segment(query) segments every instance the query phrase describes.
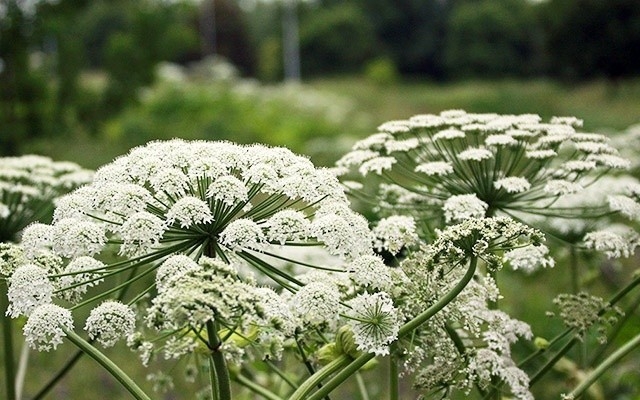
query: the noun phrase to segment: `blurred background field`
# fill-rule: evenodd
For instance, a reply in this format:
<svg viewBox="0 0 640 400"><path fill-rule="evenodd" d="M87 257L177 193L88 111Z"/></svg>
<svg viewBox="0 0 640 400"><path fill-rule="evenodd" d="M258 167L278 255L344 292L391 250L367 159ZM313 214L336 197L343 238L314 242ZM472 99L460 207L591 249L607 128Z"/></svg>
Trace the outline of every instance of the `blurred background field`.
<svg viewBox="0 0 640 400"><path fill-rule="evenodd" d="M583 118L587 130L615 133L625 130L640 121L640 80L630 79L617 86L603 80L570 85L548 80L470 80L440 83L408 80L389 85L378 85L361 76L352 75L338 77L314 79L300 84L262 84L256 81L242 79L220 82L158 82L146 89L141 100L104 123L100 131L92 134L83 131L35 138L21 144L22 151L46 154L56 159L73 159L85 167L96 168L132 147L151 140L178 137L189 139L230 140L244 143L257 142L290 147L295 151L309 155L316 164L330 165L357 139L374 132L377 126L383 122L423 113L435 113L449 109L464 109L470 112L537 113L546 119L555 116L573 115Z"/></svg>
<svg viewBox="0 0 640 400"><path fill-rule="evenodd" d="M553 116L574 116L584 119L585 130L617 135L640 123L640 2L634 0L348 0L272 1L244 0L174 1L146 0L73 0L39 1L3 0L0 4L0 154L4 156L35 153L96 168L150 140L175 138L258 142L284 146L309 157L319 165L331 166L355 141L374 132L385 121L450 109L507 114L536 113L547 119ZM508 277L501 283L515 315L526 315L542 326L553 295L568 285L569 277L559 268L526 277ZM51 393L46 399L126 399L128 395L92 361L85 358ZM26 392L32 395L74 349L67 343L54 355L32 353ZM603 265L602 271L587 271L585 284L599 293L614 292L618 279L636 267L632 261L622 266ZM602 384L615 388L616 399L639 399L640 375L631 362ZM122 345L108 352L141 382L148 373ZM179 386L158 398L187 399L194 386ZM557 372L552 386L575 378L570 370ZM640 329L638 314L619 340ZM333 398L350 398L349 386ZM530 296L518 296L523 292L537 293L532 304ZM546 399L543 387L535 395ZM548 337L558 332L535 332Z"/></svg>

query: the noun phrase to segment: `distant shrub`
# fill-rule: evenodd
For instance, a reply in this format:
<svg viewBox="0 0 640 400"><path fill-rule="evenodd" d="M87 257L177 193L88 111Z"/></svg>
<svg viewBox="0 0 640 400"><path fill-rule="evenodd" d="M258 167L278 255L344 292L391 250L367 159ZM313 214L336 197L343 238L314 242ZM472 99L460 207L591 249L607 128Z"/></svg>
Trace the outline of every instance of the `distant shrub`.
<svg viewBox="0 0 640 400"><path fill-rule="evenodd" d="M368 63L365 69L365 77L376 84L387 85L392 84L397 82L399 78L399 73L396 66L392 60L388 58L378 58Z"/></svg>
<svg viewBox="0 0 640 400"><path fill-rule="evenodd" d="M324 160L315 160L320 163L333 161L337 158L334 154L342 150L336 145L311 148L304 147L310 139L329 138L335 137L339 132L353 132L355 128L344 128L355 124L351 104L343 99L296 86L263 86L248 80L237 80L232 82L184 83L177 85L167 82L156 85L142 92L140 104L131 107L107 125L106 132L107 139L133 146L157 139L167 139L175 137L186 139L231 140L241 143L263 142L273 145L287 145L291 148L315 156L321 155Z"/></svg>

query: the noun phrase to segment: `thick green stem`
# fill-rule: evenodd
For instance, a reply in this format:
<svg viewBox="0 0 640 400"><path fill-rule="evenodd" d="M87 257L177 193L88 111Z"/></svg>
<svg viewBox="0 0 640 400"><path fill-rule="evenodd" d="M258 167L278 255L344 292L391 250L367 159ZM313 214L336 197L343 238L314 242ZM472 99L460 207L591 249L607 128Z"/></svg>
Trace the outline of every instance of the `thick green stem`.
<svg viewBox="0 0 640 400"><path fill-rule="evenodd" d="M282 398L272 392L257 384L248 378L240 374L238 374L233 377L234 381L245 387L260 396L266 399L271 400L283 400Z"/></svg>
<svg viewBox="0 0 640 400"><path fill-rule="evenodd" d="M581 382L569 395L569 398L577 399L593 384L598 380L600 376L608 370L612 366L633 350L640 346L640 333L608 357Z"/></svg>
<svg viewBox="0 0 640 400"><path fill-rule="evenodd" d="M151 400L133 380L112 361L97 349L74 332L63 328L66 334L68 339L84 352L96 361L104 368L128 390L130 394L138 400Z"/></svg>
<svg viewBox="0 0 640 400"><path fill-rule="evenodd" d="M216 380L215 381L217 388L212 387L212 392L217 392L219 400L231 400L230 378L226 363L224 356L220 350L221 343L217 333L216 324L210 320L207 324L207 331L210 349L210 368L213 368L212 373L215 373Z"/></svg>
<svg viewBox="0 0 640 400"><path fill-rule="evenodd" d="M13 326L11 318L5 315L8 306L7 289L6 281L2 281L0 291L0 318L2 319L3 353L4 357L5 381L6 398L10 400L16 399L15 382L15 365L13 345Z"/></svg>
<svg viewBox="0 0 640 400"><path fill-rule="evenodd" d="M352 360L352 358L343 354L316 372L301 384L298 388L289 398L289 400L300 400L305 399L308 394L316 387L333 374L348 365ZM330 392L330 391L317 398L320 399ZM323 389L320 387L319 391Z"/></svg>
<svg viewBox="0 0 640 400"><path fill-rule="evenodd" d="M472 257L467 270L462 279L448 292L437 302L405 324L399 329L398 340L408 335L423 324L457 297L468 284L474 276L477 266L478 261L477 257ZM345 381L369 361L376 356L372 353L367 353L358 357L339 371L320 389L307 398L307 400L320 400ZM299 400L305 398L308 393L314 388L305 384L309 381L300 386L305 386L305 390L299 390L288 400ZM323 370L320 370L309 379L311 380Z"/></svg>

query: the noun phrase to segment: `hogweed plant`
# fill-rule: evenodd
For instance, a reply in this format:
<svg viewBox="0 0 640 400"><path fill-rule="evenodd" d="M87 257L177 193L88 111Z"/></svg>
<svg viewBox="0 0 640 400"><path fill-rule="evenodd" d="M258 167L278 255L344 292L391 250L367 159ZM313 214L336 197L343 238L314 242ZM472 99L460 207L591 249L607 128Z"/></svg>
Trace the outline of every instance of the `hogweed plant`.
<svg viewBox="0 0 640 400"><path fill-rule="evenodd" d="M579 120L560 117L543 124L537 116L476 115L453 110L437 116L426 116L384 124L380 133L360 142L334 169L315 168L310 161L283 148L204 141L158 141L136 148L97 171L93 181L58 200L51 224L36 223L25 229L20 245L3 254L3 271L8 271L8 317L25 319L23 332L30 347L49 352L68 339L107 369L137 399L151 398L99 349L124 340L145 365L153 366L158 358L173 360L191 380L209 381L204 390L194 389L187 398L251 398L302 400L324 400L347 379L355 379L361 398L370 398L370 389L358 371L388 362L389 399L401 398L400 381L411 381L422 398L450 398L459 394L484 399L533 399L531 387L567 357L569 350L596 330L606 340L628 320L617 308L640 282L640 274L607 301L584 292L558 295L554 312L567 327L554 339L535 338L537 328L506 313L496 277L505 265L531 273L542 267L560 268L544 232L548 226L533 215L598 221L584 226L595 230L574 243L586 251L600 251L611 257L630 256L638 242L630 226L626 236L607 225L615 211L635 219L636 190L633 184L601 203L584 202L580 209L563 201L571 194L594 186L601 175L629 165L600 135L575 132ZM579 397L611 366L639 345L637 336L612 353L603 350L592 365L594 369L566 398ZM364 181L345 184L350 194L362 193L372 201L378 219L372 224L353 210L335 173L352 168L359 170ZM165 371L149 374L156 387L172 387L171 376ZM372 193L368 175L380 175L380 190ZM82 324L75 320L81 308L89 315ZM522 347L532 351L523 357Z"/></svg>
<svg viewBox="0 0 640 400"><path fill-rule="evenodd" d="M624 173L631 165L609 142L609 138L601 134L580 132L582 121L572 117L555 117L546 123L537 115L470 114L460 110L450 110L437 115L418 115L406 120L393 121L382 124L377 133L356 143L353 148L338 161L335 169L354 198L372 209L379 221L373 231L392 231L401 236L404 228L418 227L420 239L430 241L439 236L443 227L473 218L483 218L502 215L542 229L551 240L551 250L544 244L522 246L502 253L502 259L514 269L532 273L542 267L553 267L557 262L550 254L569 265L572 295L557 297L559 305L582 298L579 263L596 260L592 251L604 253L608 258L630 257L639 243L634 224L640 217L638 180ZM494 268L486 268L491 277L497 279ZM401 255L406 256L406 248Z"/></svg>

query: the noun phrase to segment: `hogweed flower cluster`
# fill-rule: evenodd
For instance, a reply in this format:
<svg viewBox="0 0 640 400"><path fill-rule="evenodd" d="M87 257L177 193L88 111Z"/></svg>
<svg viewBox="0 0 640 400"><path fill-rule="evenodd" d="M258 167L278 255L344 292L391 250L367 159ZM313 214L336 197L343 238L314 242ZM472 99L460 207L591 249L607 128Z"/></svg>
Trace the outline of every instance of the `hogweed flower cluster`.
<svg viewBox="0 0 640 400"><path fill-rule="evenodd" d="M399 213L446 224L456 223L466 219L505 214L527 219L523 214L571 218L597 217L609 212L606 202L575 208L562 205L558 200L567 195L583 191L608 170L623 170L629 168L630 162L621 156L604 135L578 131L583 122L573 117L554 117L547 123L534 114L514 115L482 114L467 113L461 110L449 110L436 115L418 115L406 120L386 122L378 128L379 132L356 143L351 150L337 162L336 172L348 179L355 178L348 172L356 171L367 180L369 175L380 175L380 183L374 203L382 216ZM640 207L636 200L626 197L610 197L611 209L634 214ZM366 187L358 190L358 185L349 184L350 191L356 197L372 191ZM433 238L433 225L421 227L425 238Z"/></svg>
<svg viewBox="0 0 640 400"><path fill-rule="evenodd" d="M511 346L520 338L531 339L533 335L529 325L511 317L503 311L491 308L490 303L501 297L498 288L490 275L477 274L477 281L471 281L466 288L426 325L412 333L411 340L401 341L399 357L404 360L405 373L414 373L417 387L426 392L446 391L455 388L468 393L475 384L484 390L491 387L493 377L507 384L516 399L533 399L529 389L529 377L512 361ZM470 258L475 257L484 260L495 269L500 269L503 260L495 255L533 247L545 248L540 242L544 240L543 233L505 217L471 219L440 231L436 240L404 260L401 265L408 278L404 305L400 308L403 315L412 317L436 302L459 281Z"/></svg>
<svg viewBox="0 0 640 400"><path fill-rule="evenodd" d="M482 398L497 398L504 393L521 400L532 400L531 386L539 375L530 376L511 351L515 342L533 339L533 328L496 307L501 296L496 275L504 265L529 273L556 265L552 241L547 248L545 231L581 250L597 250L612 258L631 256L640 242L640 235L629 225L610 223L640 220L640 182L628 176L601 177L610 170L622 170L629 166L603 135L579 132L582 122L574 118L554 118L545 123L536 115L471 114L457 110L384 123L376 134L361 141L330 170L317 168L307 159L282 148L221 142L171 140L154 142L136 148L97 171L91 183L57 199L51 223L34 222L23 231L20 245L0 244L0 274L8 282L8 318L28 317L23 329L28 345L43 352L56 348L67 335L77 345L72 310L93 306L83 326L88 338L107 348L124 339L146 365L159 354L166 359L188 359L190 377L202 370L202 356L208 359L213 393L230 400L229 378L270 399L282 398L272 390L285 380L292 389L280 392L300 400L319 388L312 398L321 398L346 376L347 365L363 365L374 356L388 356L397 375L412 375L415 387L426 395L478 391ZM554 299L568 330L582 340L594 324L602 338L614 320L604 313L614 304L577 291ZM355 196L371 194L370 181L374 181L374 224L352 210L344 190ZM301 360L313 376L288 375L272 363L284 364ZM347 176L353 168L366 180L341 184L335 174ZM247 375L261 374L266 365L275 373L259 383L251 382ZM159 387L172 388L170 375L150 374Z"/></svg>
<svg viewBox="0 0 640 400"><path fill-rule="evenodd" d="M56 162L47 157L35 155L28 155L19 157L8 157L0 158L0 243L15 240L18 233L30 223L49 218L53 208L55 199L91 181L93 172L82 168L77 164L70 162Z"/></svg>
<svg viewBox="0 0 640 400"><path fill-rule="evenodd" d="M280 357L284 341L293 337L320 346L331 340L338 325L351 325L359 350L386 354L400 323L390 294L394 284L387 266L373 254L374 237L365 219L351 210L339 181L328 170L315 168L310 161L283 148L215 142L171 140L138 147L97 171L92 182L59 199L51 224L32 224L23 233L21 261L9 278L9 314L13 317L28 315L31 327L41 308L68 304L73 309L108 299L92 310L84 326L89 336L106 347L125 337L131 346L140 351L144 362L159 351L172 358L194 352L199 345L222 350L236 363L244 357ZM322 249L326 257L338 260L331 266L311 264L293 250L301 247ZM156 275L148 288L115 301L116 291ZM48 336L25 329L31 343L40 343L49 336L53 347L63 334L58 331ZM121 276L118 288L100 291L103 280ZM395 233L389 245L395 249L410 232L405 229ZM213 329L220 343L212 343L205 333ZM86 294L91 287L98 288L97 295L85 300ZM108 255L116 251L118 259L109 263ZM44 314L50 322L56 320L51 312ZM257 281L270 285L261 288ZM42 258L56 262L38 262Z"/></svg>

